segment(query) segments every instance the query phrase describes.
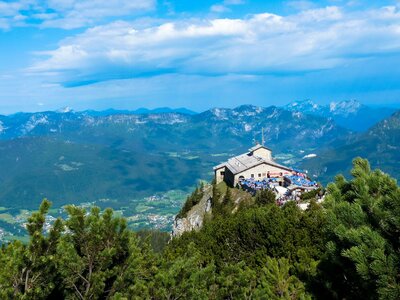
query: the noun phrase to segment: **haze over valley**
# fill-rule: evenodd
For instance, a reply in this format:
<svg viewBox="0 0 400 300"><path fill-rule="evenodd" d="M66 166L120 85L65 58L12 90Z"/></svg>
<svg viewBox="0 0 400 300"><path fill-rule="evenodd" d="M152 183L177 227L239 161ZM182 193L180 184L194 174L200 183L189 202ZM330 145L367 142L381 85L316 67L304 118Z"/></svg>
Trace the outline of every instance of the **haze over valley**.
<svg viewBox="0 0 400 300"><path fill-rule="evenodd" d="M130 225L134 228L152 228L170 229L175 215L179 210L187 195L200 180L211 181L213 176L212 167L234 155L243 152L261 140L261 133L263 128L266 144L274 150L274 157L279 163L307 170L310 177L325 184L333 179L337 173L348 172L352 159L357 156L369 158L373 166L377 166L395 176L399 161L398 146L399 115L394 108L372 108L355 101L343 102L324 107L308 101L302 101L279 107L274 106L264 107L245 105L233 109L215 108L199 113L184 109L169 109L126 111L111 110L76 112L68 108L52 112L20 113L0 117L1 126L0 137L0 205L3 209L1 222L13 232L20 231L24 219L21 214L38 206L43 198L51 199L54 206L55 216L60 214L64 205L73 203L77 205L97 205L101 207L112 207L129 218ZM14 217L20 217L20 224L15 224ZM372 119L376 124L369 129Z"/></svg>

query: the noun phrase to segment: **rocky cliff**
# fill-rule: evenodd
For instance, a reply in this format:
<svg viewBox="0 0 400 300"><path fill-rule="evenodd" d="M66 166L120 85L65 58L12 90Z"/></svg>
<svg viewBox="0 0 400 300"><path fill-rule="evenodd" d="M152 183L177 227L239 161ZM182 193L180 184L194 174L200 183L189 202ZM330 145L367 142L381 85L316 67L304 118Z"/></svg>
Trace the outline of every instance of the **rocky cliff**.
<svg viewBox="0 0 400 300"><path fill-rule="evenodd" d="M174 222L173 227L172 236L181 236L184 232L188 231L197 230L201 228L203 224L204 218L207 214L211 214L212 189L212 185L206 185L203 189L203 196L198 204L192 207L185 217L181 218L176 218Z"/></svg>

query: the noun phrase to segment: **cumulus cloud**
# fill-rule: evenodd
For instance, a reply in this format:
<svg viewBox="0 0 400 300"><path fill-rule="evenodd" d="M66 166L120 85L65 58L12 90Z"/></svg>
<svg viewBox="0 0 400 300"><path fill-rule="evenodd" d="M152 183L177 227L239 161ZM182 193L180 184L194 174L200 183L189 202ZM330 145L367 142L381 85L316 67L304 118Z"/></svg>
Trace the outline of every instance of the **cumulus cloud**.
<svg viewBox="0 0 400 300"><path fill-rule="evenodd" d="M38 24L42 27L48 27L70 29L78 28L92 25L101 20L113 17L129 16L138 12L148 11L155 8L156 0L109 0L105 1L101 0L51 0L47 1L35 0L18 0L20 1L6 2L0 1L0 28L6 29L13 26L34 24Z"/></svg>
<svg viewBox="0 0 400 300"><path fill-rule="evenodd" d="M23 1L14 2L10 2L0 1L0 29L5 30L9 29L13 26L16 25L20 25L21 23L25 18L20 12L24 10L29 9L32 4L33 3L29 0L21 0Z"/></svg>
<svg viewBox="0 0 400 300"><path fill-rule="evenodd" d="M223 2L215 4L211 6L210 11L216 13L222 13L231 11L230 6L246 4L244 0L224 0Z"/></svg>
<svg viewBox="0 0 400 300"><path fill-rule="evenodd" d="M56 50L39 53L44 57L30 68L28 72L59 74L59 80L68 85L76 81L82 84L113 79L131 78L171 73L182 74L192 74L208 76L235 74L257 75L264 74L294 74L343 66L352 61L389 53L398 52L400 48L400 13L397 7L389 7L359 12L347 12L338 7L327 7L322 9L314 9L287 16L266 13L254 15L241 19L183 20L165 23L144 28L137 28L128 22L120 21L105 25L93 27L78 35L62 41Z"/></svg>
<svg viewBox="0 0 400 300"><path fill-rule="evenodd" d="M5 17L14 16L20 10L27 7L28 3L26 1L16 2L8 2L0 1L0 15L1 17Z"/></svg>
<svg viewBox="0 0 400 300"><path fill-rule="evenodd" d="M220 13L227 12L231 10L226 6L221 4L216 4L212 6L211 6L210 10L212 11L210 12Z"/></svg>
<svg viewBox="0 0 400 300"><path fill-rule="evenodd" d="M139 11L147 11L155 7L155 0L106 0L108 1L100 0L49 0L47 6L57 12L57 16L43 22L43 27L73 28L77 28L93 24L93 22L110 17L117 17L126 16Z"/></svg>

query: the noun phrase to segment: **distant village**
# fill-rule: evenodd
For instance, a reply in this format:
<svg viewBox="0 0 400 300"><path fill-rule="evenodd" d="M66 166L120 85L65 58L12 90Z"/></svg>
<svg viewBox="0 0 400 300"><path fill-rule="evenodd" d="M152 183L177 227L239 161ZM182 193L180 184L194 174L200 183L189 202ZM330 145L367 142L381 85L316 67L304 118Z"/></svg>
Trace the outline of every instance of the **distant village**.
<svg viewBox="0 0 400 300"><path fill-rule="evenodd" d="M300 207L305 209L308 205L299 203L300 197L303 193L319 189L320 187L318 183L309 179L306 172L279 164L272 159L272 150L265 146L264 142L251 148L248 152L231 158L227 161L214 167L215 182L218 184L224 181L228 186L242 189L254 195L259 191L268 189L276 193L277 205L282 205L288 201L294 201L298 202ZM323 198L321 193L318 198Z"/></svg>

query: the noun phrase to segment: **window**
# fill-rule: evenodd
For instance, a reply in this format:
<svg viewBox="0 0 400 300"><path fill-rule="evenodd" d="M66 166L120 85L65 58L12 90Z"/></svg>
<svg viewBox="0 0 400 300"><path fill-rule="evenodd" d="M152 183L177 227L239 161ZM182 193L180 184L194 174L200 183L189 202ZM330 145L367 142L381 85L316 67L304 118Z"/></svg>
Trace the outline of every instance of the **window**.
<svg viewBox="0 0 400 300"><path fill-rule="evenodd" d="M251 174L251 178L254 178L254 174Z"/></svg>
<svg viewBox="0 0 400 300"><path fill-rule="evenodd" d="M261 173L260 174L259 172L258 177L261 177Z"/></svg>
<svg viewBox="0 0 400 300"><path fill-rule="evenodd" d="M265 177L266 177L266 173L263 173L262 176Z"/></svg>
<svg viewBox="0 0 400 300"><path fill-rule="evenodd" d="M223 172L222 170L220 173L221 176L224 176L225 174L224 170Z"/></svg>

